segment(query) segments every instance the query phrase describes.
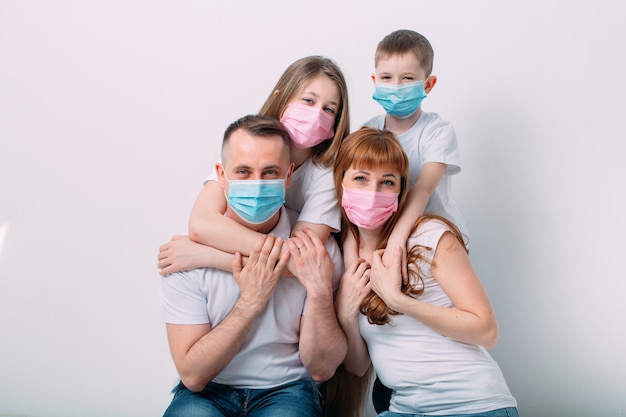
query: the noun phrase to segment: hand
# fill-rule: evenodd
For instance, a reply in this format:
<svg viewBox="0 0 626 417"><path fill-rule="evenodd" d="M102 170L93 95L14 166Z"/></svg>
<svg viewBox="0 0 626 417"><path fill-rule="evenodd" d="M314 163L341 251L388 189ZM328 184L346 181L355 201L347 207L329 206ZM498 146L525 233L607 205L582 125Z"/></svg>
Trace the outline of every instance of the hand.
<svg viewBox="0 0 626 417"><path fill-rule="evenodd" d="M251 305L260 311L265 305L273 293L289 256L289 253L281 253L282 246L284 241L271 234L260 239L253 249L244 268L242 265L242 258L240 253L236 252L232 264L233 275L240 289L240 300Z"/></svg>
<svg viewBox="0 0 626 417"><path fill-rule="evenodd" d="M160 275L164 276L173 273L206 266L207 262L207 257L208 247L193 241L187 236L176 235L172 237L169 242L160 246L158 256L158 267L160 270Z"/></svg>
<svg viewBox="0 0 626 417"><path fill-rule="evenodd" d="M385 264L383 258L383 253L389 250L378 250L373 253L372 258L372 262L370 274L370 282L372 290L384 301L386 305L395 310L396 301L400 297L404 295L401 290L402 279L401 268L402 254L400 248L396 248L395 252L392 253L392 261L390 265Z"/></svg>
<svg viewBox="0 0 626 417"><path fill-rule="evenodd" d="M401 263L401 271L403 284L407 285L409 281L408 278L407 254L406 247L407 238L402 236L398 238L395 237L393 231L387 243L386 249L383 255L382 260L385 265L392 265L397 249L400 249L402 252Z"/></svg>
<svg viewBox="0 0 626 417"><path fill-rule="evenodd" d="M330 257L324 245L316 234L312 229L306 227L301 231L293 231L293 237L288 240L288 244L290 256L290 260L293 264L293 274L300 281L307 291L308 296L313 296L317 294L326 295L332 298L333 288L333 279L334 263Z"/></svg>
<svg viewBox="0 0 626 417"><path fill-rule="evenodd" d="M371 291L371 285L369 282L370 264L361 258L354 261L350 264L342 276L337 294L335 303L337 315L341 323L346 323L353 319L357 318L360 311L360 305L365 298Z"/></svg>

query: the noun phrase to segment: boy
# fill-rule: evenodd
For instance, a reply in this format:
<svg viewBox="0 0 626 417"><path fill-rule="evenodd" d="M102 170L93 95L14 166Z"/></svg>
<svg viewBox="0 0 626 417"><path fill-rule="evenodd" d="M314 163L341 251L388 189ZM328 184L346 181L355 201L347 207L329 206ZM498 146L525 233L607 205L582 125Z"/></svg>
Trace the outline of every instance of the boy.
<svg viewBox="0 0 626 417"><path fill-rule="evenodd" d="M385 110L385 114L379 115L366 122L366 126L389 130L395 134L409 157L409 192L406 206L399 218L389 239L383 259L385 264L391 264L394 247L403 248L403 275L406 280L406 242L417 219L424 213L436 213L452 221L461 231L467 241L468 233L460 213L451 195L451 176L460 172L459 151L453 126L435 113L428 113L421 110L421 102L436 85L437 79L432 73L434 52L429 42L423 35L411 30L398 30L389 34L378 44L375 56L375 74L371 75L375 86L373 97ZM382 387L377 379L374 391L375 408L387 409L388 399L378 388ZM379 393L383 396L382 404L376 404Z"/></svg>

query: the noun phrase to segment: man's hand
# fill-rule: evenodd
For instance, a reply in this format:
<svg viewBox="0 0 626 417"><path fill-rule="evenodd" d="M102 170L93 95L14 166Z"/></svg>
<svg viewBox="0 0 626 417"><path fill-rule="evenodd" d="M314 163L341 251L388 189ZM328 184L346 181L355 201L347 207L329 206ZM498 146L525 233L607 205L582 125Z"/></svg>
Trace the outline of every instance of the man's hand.
<svg viewBox="0 0 626 417"><path fill-rule="evenodd" d="M289 252L286 252L281 255L281 251L284 241L271 234L261 238L254 248L244 268L242 266L242 258L239 252L236 253L232 263L232 267L233 275L240 289L240 302L250 305L254 310L259 311L263 308L273 293L280 277L289 257Z"/></svg>
<svg viewBox="0 0 626 417"><path fill-rule="evenodd" d="M304 228L303 231L297 231L293 232L293 237L289 239L288 243L291 260L294 265L294 269L293 273L305 288L309 297L316 295L320 295L332 298L333 288L333 284L332 280L334 268L334 264L327 251L324 244L320 240L316 233L309 228Z"/></svg>

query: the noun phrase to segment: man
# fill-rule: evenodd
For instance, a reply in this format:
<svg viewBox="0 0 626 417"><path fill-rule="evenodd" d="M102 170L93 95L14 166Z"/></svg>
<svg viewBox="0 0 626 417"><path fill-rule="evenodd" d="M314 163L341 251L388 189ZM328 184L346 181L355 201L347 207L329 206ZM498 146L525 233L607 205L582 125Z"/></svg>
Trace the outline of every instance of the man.
<svg viewBox="0 0 626 417"><path fill-rule="evenodd" d="M335 263L326 248L312 231L295 232L293 238L288 240L291 228L287 210L282 206L285 188L289 186L293 165L290 161L288 134L276 119L259 116L246 116L229 125L224 136L221 160L217 167L218 177L228 199L226 216L253 230L265 234L244 263L240 254L234 254L231 273L212 268L201 268L162 277L162 294L170 350L181 380L165 416L226 416L230 415L267 416L321 416L321 405L318 383L331 377L347 352L346 339L336 319L333 302L333 289L341 274L341 257L332 237L326 245L334 256ZM280 278L290 256L297 278Z"/></svg>

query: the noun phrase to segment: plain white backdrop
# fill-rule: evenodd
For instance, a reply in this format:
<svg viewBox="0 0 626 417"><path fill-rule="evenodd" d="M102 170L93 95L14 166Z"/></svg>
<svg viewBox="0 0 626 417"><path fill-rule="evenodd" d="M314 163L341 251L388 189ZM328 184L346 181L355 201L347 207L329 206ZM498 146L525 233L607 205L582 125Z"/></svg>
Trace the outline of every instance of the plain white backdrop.
<svg viewBox="0 0 626 417"><path fill-rule="evenodd" d="M492 350L525 417L626 415L625 200L626 98L626 3L612 0L502 2L497 0L455 1L279 1L249 2L114 0L0 1L0 415L39 417L155 416L164 413L176 377L167 346L158 291L157 248L174 234L185 233L188 213L213 162L226 124L243 115L257 111L285 67L297 58L317 53L336 59L349 82L352 129L382 109L371 99L374 47L383 36L398 28L412 28L428 37L435 50L434 72L440 81L422 106L454 123L460 144L463 170L455 179L454 191L471 231L471 256L496 309L501 331L500 343Z"/></svg>

